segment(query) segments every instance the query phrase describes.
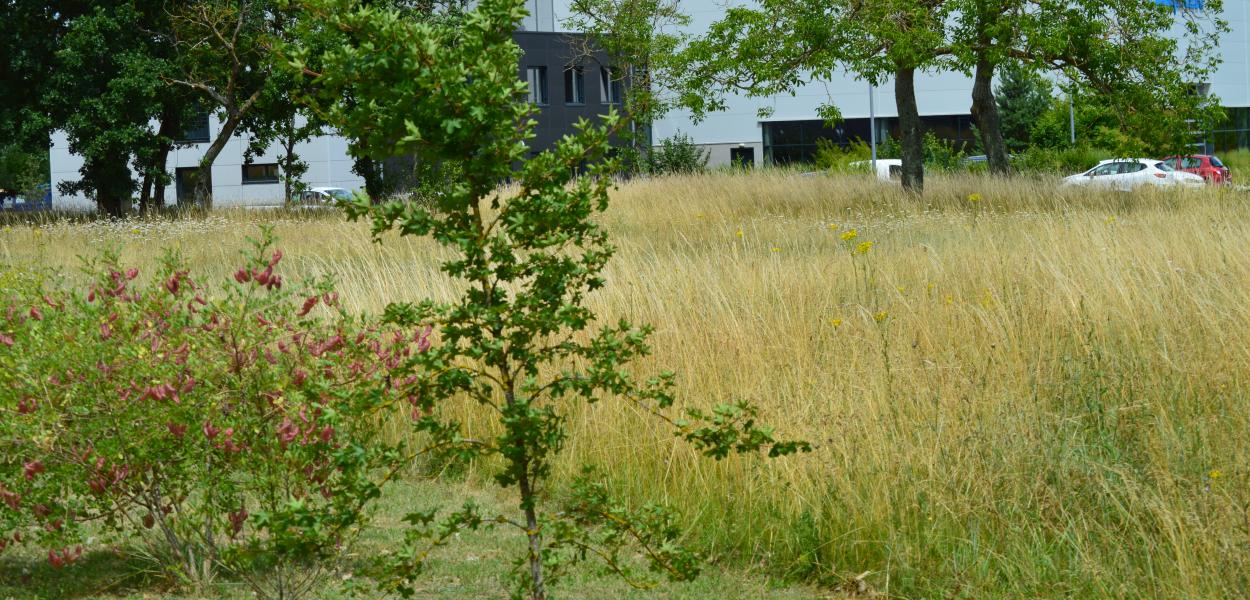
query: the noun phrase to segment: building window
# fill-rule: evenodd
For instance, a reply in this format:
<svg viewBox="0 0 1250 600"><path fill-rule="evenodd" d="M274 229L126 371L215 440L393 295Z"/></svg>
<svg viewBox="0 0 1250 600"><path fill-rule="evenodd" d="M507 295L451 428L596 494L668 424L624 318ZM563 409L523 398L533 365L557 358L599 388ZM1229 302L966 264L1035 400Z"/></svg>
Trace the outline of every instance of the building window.
<svg viewBox="0 0 1250 600"><path fill-rule="evenodd" d="M210 141L209 122L209 115L207 111L199 111L186 123L181 136L177 141L179 143L205 143Z"/></svg>
<svg viewBox="0 0 1250 600"><path fill-rule="evenodd" d="M604 67L600 69L600 96L602 104L613 104L620 103L622 98L622 84L615 69L608 67Z"/></svg>
<svg viewBox="0 0 1250 600"><path fill-rule="evenodd" d="M275 183L279 182L278 164L274 163L269 163L265 164L246 164L242 166L242 184L262 184Z"/></svg>
<svg viewBox="0 0 1250 600"><path fill-rule="evenodd" d="M569 66L564 72L565 100L566 104L576 104L580 105L585 103L585 84L584 69L579 66Z"/></svg>
<svg viewBox="0 0 1250 600"><path fill-rule="evenodd" d="M545 105L549 103L548 91L547 72L546 67L540 66L532 66L527 68L527 81L529 88L529 100L532 104L541 105Z"/></svg>

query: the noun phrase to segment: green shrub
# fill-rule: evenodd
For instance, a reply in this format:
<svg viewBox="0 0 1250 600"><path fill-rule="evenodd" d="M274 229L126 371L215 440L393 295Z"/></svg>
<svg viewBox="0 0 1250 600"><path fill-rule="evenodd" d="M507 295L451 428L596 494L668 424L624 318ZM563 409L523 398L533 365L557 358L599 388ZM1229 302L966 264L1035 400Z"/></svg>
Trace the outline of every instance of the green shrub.
<svg viewBox="0 0 1250 600"><path fill-rule="evenodd" d="M1104 150L1082 146L1074 148L1052 148L1032 147L1017 155L1013 164L1016 169L1025 173L1072 174L1085 171L1094 166L1100 161L1112 157L1112 153Z"/></svg>
<svg viewBox="0 0 1250 600"><path fill-rule="evenodd" d="M849 165L855 162L871 160L871 148L869 144L861 140L856 140L844 147L825 139L818 139L816 143L817 148L814 159L816 167L821 170L837 172L845 172L858 169L854 169Z"/></svg>
<svg viewBox="0 0 1250 600"><path fill-rule="evenodd" d="M682 174L700 173L705 171L709 158L708 152L696 144L690 136L680 132L661 141L660 145L652 148L646 156L645 161L647 172L653 175Z"/></svg>
<svg viewBox="0 0 1250 600"><path fill-rule="evenodd" d="M963 170L965 154L962 150L957 148L955 141L938 138L932 131L926 132L923 140L926 169L949 172Z"/></svg>
<svg viewBox="0 0 1250 600"><path fill-rule="evenodd" d="M364 520L360 508L378 496L377 478L396 467L393 453L375 440L375 427L367 416L383 407L407 402L409 386L392 372L411 355L428 349L428 333L366 323L344 312L328 282L291 286L280 273L281 252L272 249L268 233L245 258L221 297L215 297L171 254L149 283L140 283L138 270L122 268L111 254L91 264L92 284L82 291L51 288L32 277L7 277L0 284L0 464L0 550L9 541L41 545L54 568L73 564L86 550L107 548L136 534L183 581L205 582L220 568L246 578L261 597L295 597L311 588L291 587L290 571L337 552Z"/></svg>

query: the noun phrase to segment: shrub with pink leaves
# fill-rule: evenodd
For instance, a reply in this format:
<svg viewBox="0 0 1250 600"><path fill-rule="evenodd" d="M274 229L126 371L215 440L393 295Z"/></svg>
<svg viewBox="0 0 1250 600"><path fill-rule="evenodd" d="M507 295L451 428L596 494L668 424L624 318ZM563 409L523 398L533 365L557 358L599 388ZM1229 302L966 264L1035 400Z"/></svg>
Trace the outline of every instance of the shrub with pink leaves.
<svg viewBox="0 0 1250 600"><path fill-rule="evenodd" d="M160 271L148 277L107 254L87 266L92 282L84 289L59 289L29 277L0 288L0 540L41 545L54 567L69 567L92 545L105 548L137 535L184 574L200 573L205 562L241 575L308 564L337 552L362 522L362 508L379 495L379 484L401 465L399 450L382 444L375 434L378 419L417 401L404 383L411 357L430 348L428 327L408 331L348 314L328 281L293 284L282 274L282 257L266 230L230 280L215 289L194 278L175 254L167 256Z"/></svg>

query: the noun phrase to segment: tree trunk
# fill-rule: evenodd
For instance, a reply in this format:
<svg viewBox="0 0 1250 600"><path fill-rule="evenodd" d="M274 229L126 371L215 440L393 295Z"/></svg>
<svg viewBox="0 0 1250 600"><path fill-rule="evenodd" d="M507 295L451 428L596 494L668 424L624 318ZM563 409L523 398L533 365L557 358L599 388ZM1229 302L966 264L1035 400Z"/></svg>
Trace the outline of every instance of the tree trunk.
<svg viewBox="0 0 1250 600"><path fill-rule="evenodd" d="M371 159L366 156L357 156L356 160L356 164L352 166L351 170L365 179L365 191L369 196L369 201L373 204L381 204L382 198L382 171L376 161Z"/></svg>
<svg viewBox="0 0 1250 600"><path fill-rule="evenodd" d="M211 185L211 168L220 153L233 134L241 120L241 116L236 115L228 118L222 123L220 131L203 156L200 161L194 194L195 201L204 209L211 209L213 203Z"/></svg>
<svg viewBox="0 0 1250 600"><path fill-rule="evenodd" d="M895 75L895 96L901 131L902 161L902 185L904 189L918 194L923 193L924 167L923 126L918 113L914 82L915 69L910 67L899 67Z"/></svg>
<svg viewBox="0 0 1250 600"><path fill-rule="evenodd" d="M1010 173L1010 164L1002 133L1001 122L992 86L992 82L995 66L982 56L978 61L975 70L971 112L980 134L982 145L987 157L989 172L998 175L1006 175Z"/></svg>
<svg viewBox="0 0 1250 600"><path fill-rule="evenodd" d="M381 202L384 195L384 191L382 177L382 170L379 163L367 157L357 157L354 164L353 171L364 179L366 191L370 198L371 203L377 204Z"/></svg>
<svg viewBox="0 0 1250 600"><path fill-rule="evenodd" d="M179 135L182 124L181 119L180 107L172 106L166 106L161 117L161 122L158 134L160 140L154 166L160 172L160 176L156 177L154 183L154 192L152 198L154 208L158 210L163 209L165 205L166 173L166 167L169 153L172 149L173 140Z"/></svg>
<svg viewBox="0 0 1250 600"><path fill-rule="evenodd" d="M290 206L293 202L292 194L293 190L292 170L291 168L295 161L294 148L296 141L294 133L294 120L288 121L288 126L284 140L284 153L282 168L282 175L284 186L284 201L286 205Z"/></svg>
<svg viewBox="0 0 1250 600"><path fill-rule="evenodd" d="M139 201L140 213L144 215L148 214L150 210L151 196L153 181L153 176L149 166L149 170L145 174L143 179Z"/></svg>
<svg viewBox="0 0 1250 600"><path fill-rule="evenodd" d="M96 198L99 209L104 211L108 216L116 218L124 218L125 214L122 198L111 194L103 193L98 193Z"/></svg>

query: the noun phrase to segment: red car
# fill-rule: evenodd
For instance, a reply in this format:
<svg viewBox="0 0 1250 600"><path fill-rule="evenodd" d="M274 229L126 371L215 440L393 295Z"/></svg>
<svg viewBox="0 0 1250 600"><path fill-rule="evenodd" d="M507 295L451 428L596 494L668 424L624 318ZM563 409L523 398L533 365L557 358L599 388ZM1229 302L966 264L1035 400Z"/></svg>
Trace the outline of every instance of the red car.
<svg viewBox="0 0 1250 600"><path fill-rule="evenodd" d="M1186 156L1172 156L1162 160L1174 169L1199 175L1207 182L1213 184L1227 184L1231 182L1231 171L1215 155L1190 155Z"/></svg>

